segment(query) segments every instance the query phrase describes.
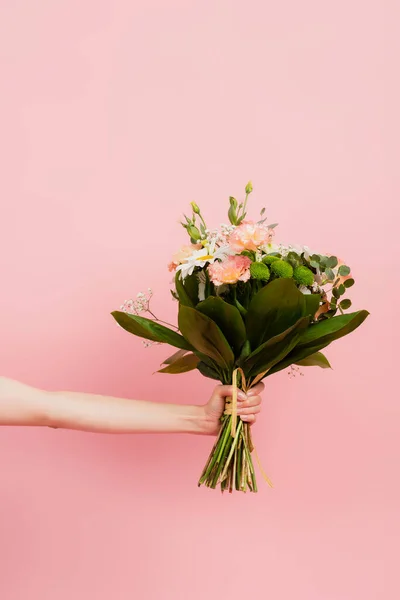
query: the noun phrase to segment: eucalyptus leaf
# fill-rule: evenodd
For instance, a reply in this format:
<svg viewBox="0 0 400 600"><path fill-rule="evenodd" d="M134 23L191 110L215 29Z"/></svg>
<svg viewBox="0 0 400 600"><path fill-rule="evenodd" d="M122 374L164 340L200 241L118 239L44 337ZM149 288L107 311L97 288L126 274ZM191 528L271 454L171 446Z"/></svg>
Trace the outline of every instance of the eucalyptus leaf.
<svg viewBox="0 0 400 600"><path fill-rule="evenodd" d="M329 281L333 281L335 277L335 275L332 269L330 268L326 268L325 270L325 274L327 278Z"/></svg>
<svg viewBox="0 0 400 600"><path fill-rule="evenodd" d="M331 268L335 268L338 264L338 260L336 256L330 256L326 261L326 263L327 267Z"/></svg>
<svg viewBox="0 0 400 600"><path fill-rule="evenodd" d="M340 276L347 276L349 275L351 271L349 267L345 265L341 265L339 268L338 273Z"/></svg>
<svg viewBox="0 0 400 600"><path fill-rule="evenodd" d="M355 282L353 278L349 278L344 281L343 284L346 289L351 287L353 286Z"/></svg>
<svg viewBox="0 0 400 600"><path fill-rule="evenodd" d="M351 300L349 299L344 299L340 302L339 306L344 310L346 310L350 308L352 304Z"/></svg>

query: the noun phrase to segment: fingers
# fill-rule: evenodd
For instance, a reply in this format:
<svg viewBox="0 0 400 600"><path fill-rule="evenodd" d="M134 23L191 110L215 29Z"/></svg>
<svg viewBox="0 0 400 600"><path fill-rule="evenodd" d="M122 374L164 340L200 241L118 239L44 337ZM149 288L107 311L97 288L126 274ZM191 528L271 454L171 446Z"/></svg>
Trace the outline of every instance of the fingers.
<svg viewBox="0 0 400 600"><path fill-rule="evenodd" d="M253 396L260 395L264 390L265 386L263 382L260 382L248 390L247 395L248 396Z"/></svg>
<svg viewBox="0 0 400 600"><path fill-rule="evenodd" d="M254 424L256 421L256 416L261 410L261 397L260 395L264 389L265 385L261 382L252 388L246 394L242 391L238 389L238 395L237 414L245 423ZM215 387L214 394L219 398L224 399L228 397L232 397L233 391L233 385L220 385Z"/></svg>
<svg viewBox="0 0 400 600"><path fill-rule="evenodd" d="M243 405L247 403L243 403L239 405L238 404L237 413L239 416L243 416L253 414L257 414L261 412L261 403L260 403L256 405L247 406L249 405L243 406Z"/></svg>
<svg viewBox="0 0 400 600"><path fill-rule="evenodd" d="M225 399L227 397L232 397L233 391L233 386L231 385L220 385L215 388L215 389L214 393L220 397ZM238 389L237 398L238 396L238 401L245 401L247 398L246 394L242 391Z"/></svg>
<svg viewBox="0 0 400 600"><path fill-rule="evenodd" d="M233 385L220 385L215 387L215 394L223 398L227 397L232 396L233 392ZM264 391L265 386L263 382L260 382L251 388L247 392L247 397L260 395ZM238 389L238 400L246 400L246 394L242 391Z"/></svg>
<svg viewBox="0 0 400 600"><path fill-rule="evenodd" d="M252 414L250 415L242 415L240 416L241 420L252 425L253 424L255 423L257 419L256 415Z"/></svg>

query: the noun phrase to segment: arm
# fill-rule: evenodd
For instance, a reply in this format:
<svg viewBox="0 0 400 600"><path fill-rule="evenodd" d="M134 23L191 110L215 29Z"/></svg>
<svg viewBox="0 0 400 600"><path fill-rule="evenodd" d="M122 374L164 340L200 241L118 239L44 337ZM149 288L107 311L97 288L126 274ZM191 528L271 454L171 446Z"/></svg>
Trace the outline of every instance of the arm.
<svg viewBox="0 0 400 600"><path fill-rule="evenodd" d="M50 392L37 389L7 378L0 377L0 425L29 426L44 426L93 432L116 433L172 433L217 434L219 430L219 419L224 410L225 398L233 393L231 386L217 386L207 404L203 406L182 405L151 402L72 392ZM263 388L263 384L259 384L246 394L238 393L238 413L245 422L253 423L260 408L261 399L259 395Z"/></svg>

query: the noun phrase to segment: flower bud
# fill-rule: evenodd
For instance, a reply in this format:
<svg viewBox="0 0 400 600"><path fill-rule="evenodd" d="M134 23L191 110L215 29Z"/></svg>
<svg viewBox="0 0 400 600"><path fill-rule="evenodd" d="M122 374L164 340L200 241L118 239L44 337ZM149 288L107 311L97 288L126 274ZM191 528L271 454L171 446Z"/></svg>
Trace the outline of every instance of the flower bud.
<svg viewBox="0 0 400 600"><path fill-rule="evenodd" d="M192 225L191 225L187 227L187 230L191 238L192 239L197 241L201 239L201 235L199 229L196 227Z"/></svg>
<svg viewBox="0 0 400 600"><path fill-rule="evenodd" d="M196 203L195 202L191 202L192 209L195 214L200 214L200 209Z"/></svg>
<svg viewBox="0 0 400 600"><path fill-rule="evenodd" d="M253 187L251 181L249 181L245 188L245 190L246 194L250 194L253 190Z"/></svg>

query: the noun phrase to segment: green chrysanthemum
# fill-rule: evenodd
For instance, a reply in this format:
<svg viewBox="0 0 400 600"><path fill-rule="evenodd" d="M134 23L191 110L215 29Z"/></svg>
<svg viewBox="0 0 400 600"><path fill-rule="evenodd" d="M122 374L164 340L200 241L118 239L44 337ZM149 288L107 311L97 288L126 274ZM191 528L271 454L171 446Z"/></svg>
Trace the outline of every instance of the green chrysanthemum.
<svg viewBox="0 0 400 600"><path fill-rule="evenodd" d="M298 266L294 271L294 272L293 276L295 280L299 285L310 286L314 283L314 275L311 270L304 266Z"/></svg>
<svg viewBox="0 0 400 600"><path fill-rule="evenodd" d="M253 262L250 266L250 273L252 278L255 279L267 282L269 280L270 276L270 271L268 267L264 264L259 262Z"/></svg>
<svg viewBox="0 0 400 600"><path fill-rule="evenodd" d="M263 257L262 262L267 265L271 265L274 262L280 259L278 258L280 257L273 255L267 255Z"/></svg>
<svg viewBox="0 0 400 600"><path fill-rule="evenodd" d="M292 278L293 276L293 268L290 264L285 261L281 259L274 261L271 265L271 269L275 275L281 278Z"/></svg>

